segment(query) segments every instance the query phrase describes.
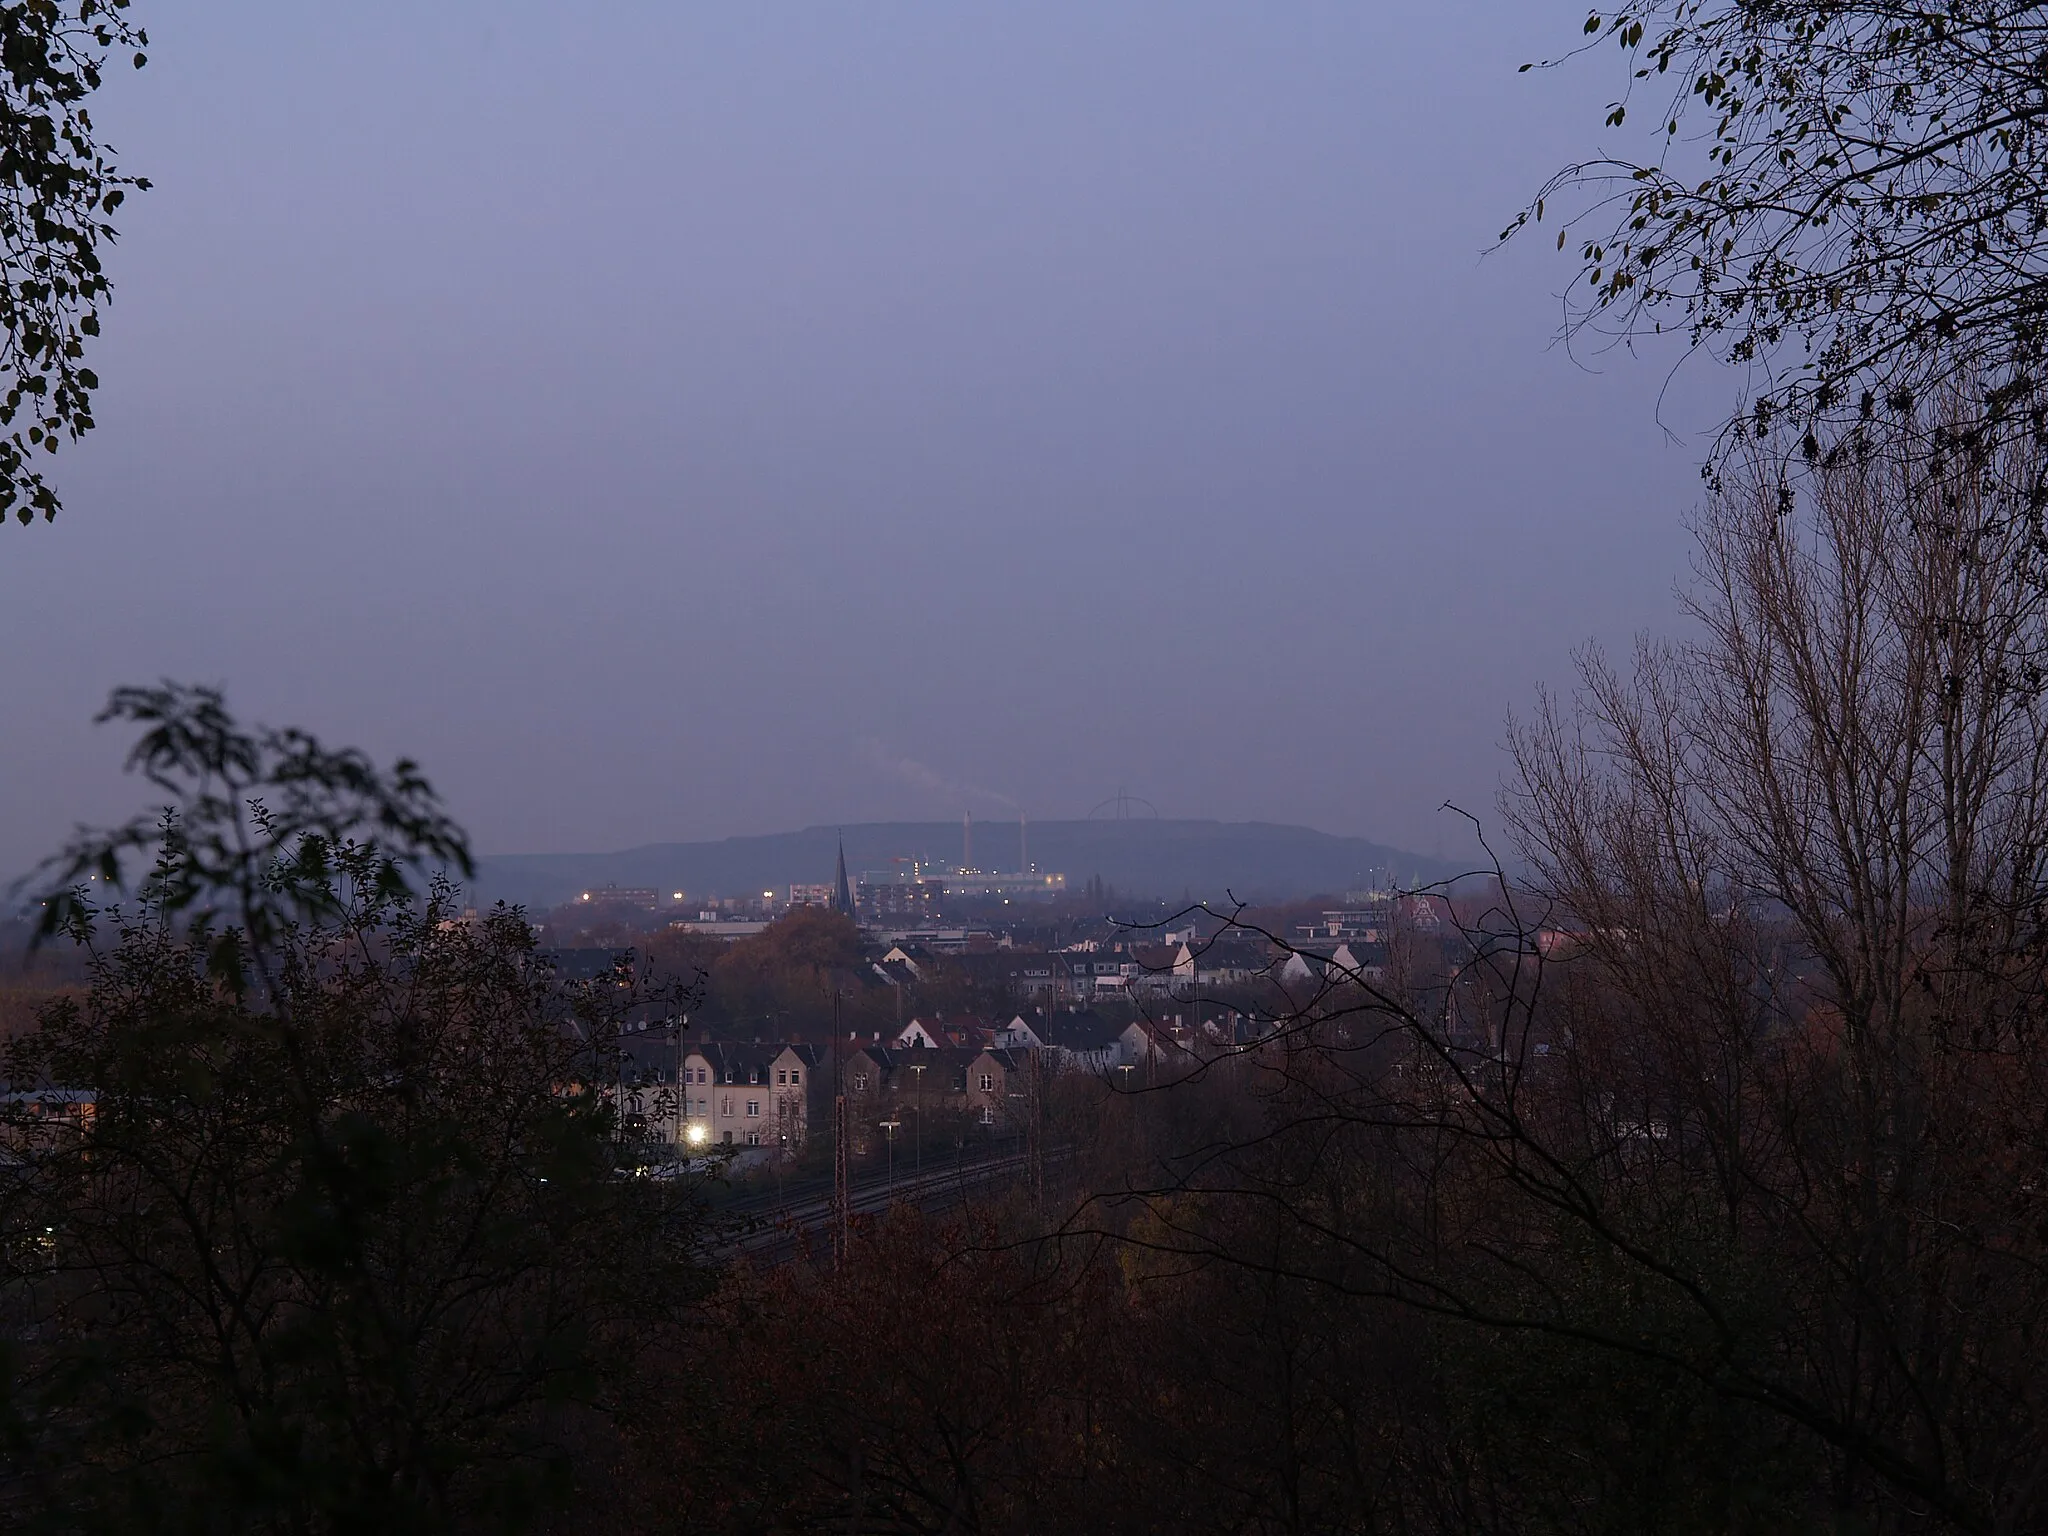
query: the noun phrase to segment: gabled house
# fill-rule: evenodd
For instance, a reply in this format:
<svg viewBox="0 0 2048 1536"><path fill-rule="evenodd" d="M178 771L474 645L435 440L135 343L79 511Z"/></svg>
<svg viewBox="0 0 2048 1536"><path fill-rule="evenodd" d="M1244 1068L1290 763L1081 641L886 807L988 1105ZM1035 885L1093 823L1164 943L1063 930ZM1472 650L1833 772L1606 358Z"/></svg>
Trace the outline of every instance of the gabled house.
<svg viewBox="0 0 2048 1536"><path fill-rule="evenodd" d="M894 1048L875 1045L867 1045L848 1051L839 1066L841 1091L852 1101L865 1103L886 1097L899 1052Z"/></svg>
<svg viewBox="0 0 2048 1536"><path fill-rule="evenodd" d="M944 1044L935 1023L928 1024L921 1019L914 1018L898 1033L893 1042L894 1047L902 1049L935 1049Z"/></svg>
<svg viewBox="0 0 2048 1536"><path fill-rule="evenodd" d="M817 1058L816 1048L707 1042L684 1055L681 1092L684 1143L689 1147L740 1146L772 1146L793 1157L809 1133Z"/></svg>
<svg viewBox="0 0 2048 1536"><path fill-rule="evenodd" d="M1273 973L1275 979L1283 984L1314 982L1318 973L1305 955L1297 951L1289 953Z"/></svg>
<svg viewBox="0 0 2048 1536"><path fill-rule="evenodd" d="M1013 1123L1020 1106L1015 1101L1021 1099L1026 1090L1026 1073L1030 1070L1028 1051L991 1048L982 1050L968 1065L966 1091L968 1106L976 1123L991 1130Z"/></svg>
<svg viewBox="0 0 2048 1536"><path fill-rule="evenodd" d="M1180 962L1184 944L1170 945L1134 945L1131 950L1132 971L1126 989L1133 993L1165 994L1171 991L1176 984L1176 968Z"/></svg>
<svg viewBox="0 0 2048 1536"><path fill-rule="evenodd" d="M1163 1065L1185 1063L1191 1059L1188 1031L1180 1025L1140 1018L1128 1024L1119 1032L1116 1060L1110 1065L1120 1073L1126 1068L1142 1068L1154 1070Z"/></svg>
<svg viewBox="0 0 2048 1536"><path fill-rule="evenodd" d="M1048 1043L1025 1017L1020 1014L1013 1017L1008 1023L997 1028L992 1043L996 1047L1004 1049L1041 1049Z"/></svg>
<svg viewBox="0 0 2048 1536"><path fill-rule="evenodd" d="M879 979L899 992L926 979L924 970L916 958L899 945L895 945L879 958L870 962L870 971Z"/></svg>
<svg viewBox="0 0 2048 1536"><path fill-rule="evenodd" d="M885 968L899 968L915 980L924 980L924 972L915 958L900 945L894 945L883 955L878 963Z"/></svg>
<svg viewBox="0 0 2048 1536"><path fill-rule="evenodd" d="M1330 979L1360 985L1375 985L1384 978L1384 966L1374 961L1360 960L1349 942L1339 945L1328 961L1325 973ZM1367 947L1368 954L1375 952Z"/></svg>
<svg viewBox="0 0 2048 1536"><path fill-rule="evenodd" d="M1107 1072L1120 1062L1123 1026L1090 1011L1046 1015L1036 1032L1044 1047L1054 1053L1059 1070L1086 1072L1099 1075Z"/></svg>
<svg viewBox="0 0 2048 1536"><path fill-rule="evenodd" d="M993 1048L1008 1051L1042 1051L1052 1053L1056 1070L1104 1073L1121 1061L1120 1040L1124 1026L1092 1011L1077 1010L1037 1009L1017 1015L994 1032Z"/></svg>
<svg viewBox="0 0 2048 1536"><path fill-rule="evenodd" d="M996 1031L981 1020L968 1016L947 1019L935 1016L930 1018L915 1018L895 1037L894 1046L905 1049L956 1049L979 1048L993 1043Z"/></svg>

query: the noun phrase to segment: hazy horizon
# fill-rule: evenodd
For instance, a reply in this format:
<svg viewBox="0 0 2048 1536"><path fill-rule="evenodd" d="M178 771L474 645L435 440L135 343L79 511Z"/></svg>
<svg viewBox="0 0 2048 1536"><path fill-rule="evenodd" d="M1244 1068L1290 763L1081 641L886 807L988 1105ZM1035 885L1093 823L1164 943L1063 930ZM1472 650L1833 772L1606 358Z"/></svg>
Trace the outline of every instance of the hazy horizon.
<svg viewBox="0 0 2048 1536"><path fill-rule="evenodd" d="M1026 842L1016 821L976 821L971 828L971 869L1014 875L1028 858L1033 876L1064 876L1067 896L1080 896L1089 879L1098 877L1126 897L1226 902L1285 900L1371 889L1414 888L1471 870L1374 842L1273 822L1134 818L1032 822ZM925 875L953 885L955 868L970 859L964 829L956 822L893 821L816 825L777 833L571 853L486 855L469 889L479 901L511 900L540 911L602 887L655 892L662 901L683 890L691 900L750 898L794 884L829 884L842 851L851 881L889 883L909 875L908 860L923 861Z"/></svg>
<svg viewBox="0 0 2048 1536"><path fill-rule="evenodd" d="M129 201L104 337L90 362L104 380L92 439L57 459L56 525L0 531L1 628L17 659L1 760L0 870L46 854L75 819L109 819L148 798L117 774L124 742L86 724L111 686L163 676L221 684L249 716L420 760L480 848L498 854L616 849L853 821L1015 814L1076 819L1121 788L1174 816L1310 825L1425 855L1462 851L1447 799L1490 817L1509 709L1569 679L1569 651L1673 625L1699 437L1674 440L1658 424L1666 357L1590 360L1554 347L1555 293L1572 273L1544 238L1483 254L1543 175L1598 144L1606 57L1517 75L1523 61L1572 46L1580 13L1506 4L603 9L224 4L151 16L151 62L93 106L123 165L156 189ZM1727 403L1715 376L1661 404L1681 428Z"/></svg>

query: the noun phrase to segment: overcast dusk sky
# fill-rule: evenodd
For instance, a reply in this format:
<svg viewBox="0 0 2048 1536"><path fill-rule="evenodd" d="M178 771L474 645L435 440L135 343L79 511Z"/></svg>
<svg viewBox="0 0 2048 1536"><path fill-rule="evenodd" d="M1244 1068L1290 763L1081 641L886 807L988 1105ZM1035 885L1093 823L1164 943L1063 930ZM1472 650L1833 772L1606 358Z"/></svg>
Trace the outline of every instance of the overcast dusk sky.
<svg viewBox="0 0 2048 1536"><path fill-rule="evenodd" d="M667 0L137 1L152 59L94 110L126 167L156 184L122 210L94 440L58 460L59 522L0 531L0 637L7 651L0 874L48 852L73 822L134 809L116 738L86 724L110 686L164 676L223 683L243 713L421 761L486 852L571 851L883 818L1082 815L1121 786L1172 815L1299 822L1430 852L1463 846L1434 810L1446 798L1490 810L1506 713L1567 676L1572 646L1672 626L1701 431L1734 387L1702 367L1657 411L1670 357L1575 359L1550 343L1569 266L1547 235L1483 254L1521 199L1561 162L1594 150L1619 59L1518 75L1516 64L1573 45L1584 12L1542 0L1315 3L715 4Z"/></svg>

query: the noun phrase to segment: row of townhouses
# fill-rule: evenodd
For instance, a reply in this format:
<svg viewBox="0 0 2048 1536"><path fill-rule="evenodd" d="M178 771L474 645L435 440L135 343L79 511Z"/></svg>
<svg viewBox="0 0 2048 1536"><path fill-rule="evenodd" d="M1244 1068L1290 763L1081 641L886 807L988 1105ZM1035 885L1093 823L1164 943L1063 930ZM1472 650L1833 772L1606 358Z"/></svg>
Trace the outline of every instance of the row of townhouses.
<svg viewBox="0 0 2048 1536"><path fill-rule="evenodd" d="M1340 976L1372 982L1381 976L1385 944L1380 930L1367 930L1371 935L1333 936L1326 951L1289 951L1243 941L1205 943L1190 935L1175 935L1171 944L1047 951L999 950L991 953L951 955L945 959L950 972L1026 1003L1047 1002L1087 1005L1129 997L1188 997L1204 989L1262 979L1291 982L1321 977L1333 968ZM912 946L897 944L871 964L874 974L892 985L909 986L925 978L925 964Z"/></svg>
<svg viewBox="0 0 2048 1536"><path fill-rule="evenodd" d="M1056 1072L1129 1073L1208 1045L1229 1044L1256 1037L1257 1024L1236 1014L1198 1026L1190 1019L1113 1021L1088 1013L1047 1011L1015 1016L1005 1023L937 1016L913 1019L891 1038L845 1042L838 1054L838 1075L864 1142L877 1105L956 1119L995 1130L1013 1116L1021 1075L1032 1062ZM687 1148L763 1147L794 1155L814 1130L830 1121L834 1096L834 1048L812 1043L681 1042L658 1031L626 1037L618 1088L623 1123L628 1131Z"/></svg>

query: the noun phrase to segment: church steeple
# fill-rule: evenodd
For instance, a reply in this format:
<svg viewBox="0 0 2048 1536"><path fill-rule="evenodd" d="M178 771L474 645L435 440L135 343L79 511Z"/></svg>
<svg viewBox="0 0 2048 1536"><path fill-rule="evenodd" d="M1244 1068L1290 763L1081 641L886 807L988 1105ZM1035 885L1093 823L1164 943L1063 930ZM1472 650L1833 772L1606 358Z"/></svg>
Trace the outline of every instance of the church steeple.
<svg viewBox="0 0 2048 1536"><path fill-rule="evenodd" d="M832 909L850 917L854 916L854 901L848 878L843 843L843 833L839 838L836 879L832 901Z"/></svg>

